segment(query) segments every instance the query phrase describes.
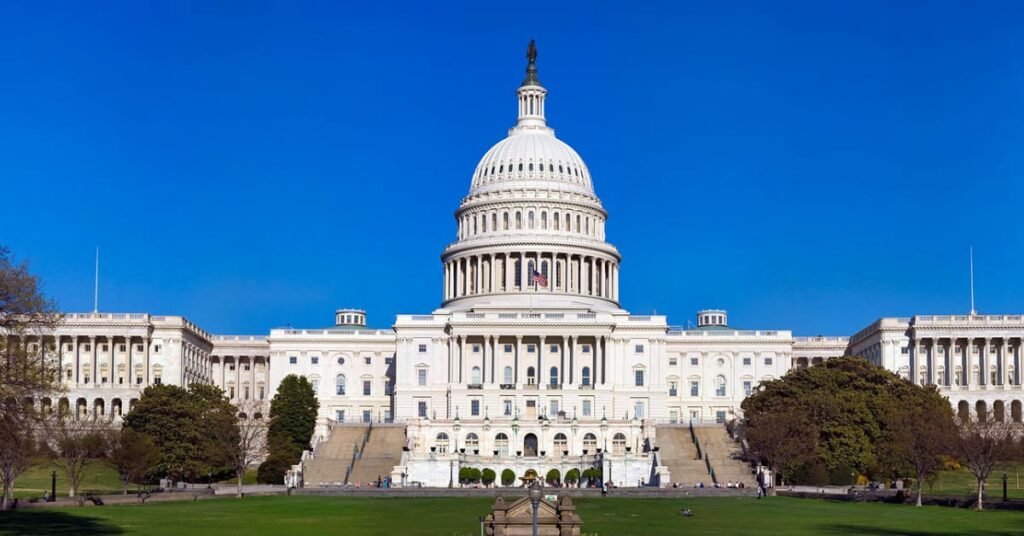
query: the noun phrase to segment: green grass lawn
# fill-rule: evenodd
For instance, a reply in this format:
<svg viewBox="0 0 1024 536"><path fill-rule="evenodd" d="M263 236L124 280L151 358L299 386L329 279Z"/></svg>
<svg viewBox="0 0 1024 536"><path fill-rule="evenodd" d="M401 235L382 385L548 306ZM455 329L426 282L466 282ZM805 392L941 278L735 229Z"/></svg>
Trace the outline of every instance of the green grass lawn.
<svg viewBox="0 0 1024 536"><path fill-rule="evenodd" d="M301 534L306 535L474 535L479 534L478 517L488 513L492 498L358 498L293 496L275 496L117 506L24 510L0 515L0 535L40 534L97 535L103 534L190 535L244 534L249 535ZM653 499L625 499L613 498L585 498L577 501L584 534L599 535L705 534L812 535L848 534L965 535L991 536L1024 533L1024 513L1000 511L975 512L971 510L867 503L849 503L776 497L762 501L747 498ZM696 516L685 519L678 514L681 508L690 507Z"/></svg>
<svg viewBox="0 0 1024 536"><path fill-rule="evenodd" d="M95 462L86 468L79 488L80 492L114 493L121 492L122 488L119 477L115 469L110 464L103 462ZM15 496L20 498L39 497L51 487L51 471L53 467L47 463L35 465L15 480ZM57 488L58 496L67 496L69 487L69 481L64 471L57 469Z"/></svg>
<svg viewBox="0 0 1024 536"><path fill-rule="evenodd" d="M999 499L1002 495L1002 475L1004 471L1007 473L1008 493L1009 498L1024 498L1024 465L1018 464L1008 464L997 467L986 481L986 488L985 497L991 499ZM965 468L957 471L945 471L941 473L935 485L929 488L926 484L924 490L926 494L947 495L974 495L976 488L976 479Z"/></svg>

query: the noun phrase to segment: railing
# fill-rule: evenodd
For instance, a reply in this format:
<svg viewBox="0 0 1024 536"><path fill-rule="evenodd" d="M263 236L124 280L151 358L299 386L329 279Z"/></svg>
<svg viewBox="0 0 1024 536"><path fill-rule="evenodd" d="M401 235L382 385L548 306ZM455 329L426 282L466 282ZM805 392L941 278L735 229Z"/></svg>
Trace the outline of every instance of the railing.
<svg viewBox="0 0 1024 536"><path fill-rule="evenodd" d="M514 390L515 388L515 384L500 384L500 389L503 390Z"/></svg>
<svg viewBox="0 0 1024 536"><path fill-rule="evenodd" d="M735 337L789 337L790 331L768 330L712 330L682 329L670 328L666 335L673 337L712 338Z"/></svg>

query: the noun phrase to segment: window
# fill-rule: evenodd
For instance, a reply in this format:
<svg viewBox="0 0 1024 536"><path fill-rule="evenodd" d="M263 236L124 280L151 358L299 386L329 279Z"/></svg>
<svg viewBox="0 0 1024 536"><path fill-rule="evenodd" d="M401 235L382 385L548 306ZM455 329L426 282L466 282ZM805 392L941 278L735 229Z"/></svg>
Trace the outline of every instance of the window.
<svg viewBox="0 0 1024 536"><path fill-rule="evenodd" d="M337 360L337 364L340 365L344 365L345 363L345 359L342 357L338 357Z"/></svg>
<svg viewBox="0 0 1024 536"><path fill-rule="evenodd" d="M634 405L634 412L635 418L640 419L644 419L644 403L640 401L636 401Z"/></svg>
<svg viewBox="0 0 1024 536"><path fill-rule="evenodd" d="M481 385L481 371L480 367L473 367L471 371L471 384L476 385Z"/></svg>
<svg viewBox="0 0 1024 536"><path fill-rule="evenodd" d="M499 433L495 438L495 447L498 452L498 456L509 456L509 441L507 435L503 433Z"/></svg>
<svg viewBox="0 0 1024 536"><path fill-rule="evenodd" d="M909 354L909 347L903 346L905 347L901 347L901 354L905 355Z"/></svg>
<svg viewBox="0 0 1024 536"><path fill-rule="evenodd" d="M558 418L559 406L559 402L556 398L549 401L549 417L554 418Z"/></svg>
<svg viewBox="0 0 1024 536"><path fill-rule="evenodd" d="M590 353L590 345L583 345L582 348L582 353Z"/></svg>
<svg viewBox="0 0 1024 536"><path fill-rule="evenodd" d="M597 445L597 439L595 434L591 433L587 433L583 439L583 447L586 452L591 454L596 453Z"/></svg>
<svg viewBox="0 0 1024 536"><path fill-rule="evenodd" d="M119 344L118 347L118 351L121 352L125 352L126 350L126 345L124 344Z"/></svg>
<svg viewBox="0 0 1024 536"><path fill-rule="evenodd" d="M250 366L248 363L243 365L243 369L244 371L248 371L250 370Z"/></svg>
<svg viewBox="0 0 1024 536"><path fill-rule="evenodd" d="M100 346L100 351L105 352L109 351L108 350L108 345L106 344L104 344Z"/></svg>
<svg viewBox="0 0 1024 536"><path fill-rule="evenodd" d="M745 396L750 396L752 391L752 382L748 380L743 382L743 388Z"/></svg>
<svg viewBox="0 0 1024 536"><path fill-rule="evenodd" d="M336 376L336 395L345 395L346 383L346 378L344 374L340 374Z"/></svg>
<svg viewBox="0 0 1024 536"><path fill-rule="evenodd" d="M335 421L340 422L344 422L345 420L345 410L335 410Z"/></svg>
<svg viewBox="0 0 1024 536"><path fill-rule="evenodd" d="M530 353L534 353L536 350L535 345L531 344L527 345L527 352Z"/></svg>
<svg viewBox="0 0 1024 536"><path fill-rule="evenodd" d="M695 357L691 357L690 360L690 365L693 366L698 366L699 364L699 358Z"/></svg>
<svg viewBox="0 0 1024 536"><path fill-rule="evenodd" d="M264 400L265 398L265 389L262 385L258 387L259 400Z"/></svg>
<svg viewBox="0 0 1024 536"><path fill-rule="evenodd" d="M311 364L313 365L317 365L319 362L319 357L317 356L312 356L311 359Z"/></svg>
<svg viewBox="0 0 1024 536"><path fill-rule="evenodd" d="M677 396L678 392L678 382L674 380L670 380L669 383L669 396L673 397Z"/></svg>
<svg viewBox="0 0 1024 536"><path fill-rule="evenodd" d="M771 357L765 357L764 360L764 364L767 366L771 366L773 363L773 358Z"/></svg>
<svg viewBox="0 0 1024 536"><path fill-rule="evenodd" d="M642 369L638 369L634 371L635 386L642 387L644 384L644 372Z"/></svg>
<svg viewBox="0 0 1024 536"><path fill-rule="evenodd" d="M513 346L510 344L505 344L504 346L503 344L504 352L507 353L512 353L513 351Z"/></svg>
<svg viewBox="0 0 1024 536"><path fill-rule="evenodd" d="M726 412L722 410L718 410L720 411L716 411L716 423L722 424L725 423L726 419Z"/></svg>
<svg viewBox="0 0 1024 536"><path fill-rule="evenodd" d="M582 372L582 385L590 385L591 378L590 367L583 367Z"/></svg>
<svg viewBox="0 0 1024 536"><path fill-rule="evenodd" d="M513 370L511 366L506 366L503 371L504 383L507 384L512 384L514 380L513 375Z"/></svg>
<svg viewBox="0 0 1024 536"><path fill-rule="evenodd" d="M385 360L384 358L385 365L389 366L393 364L394 358L392 357L385 357Z"/></svg>
<svg viewBox="0 0 1024 536"><path fill-rule="evenodd" d="M427 352L427 345L425 344L419 344L418 347L418 351L419 353L423 353Z"/></svg>
<svg viewBox="0 0 1024 536"><path fill-rule="evenodd" d="M550 385L554 386L559 384L559 373L557 367L550 367Z"/></svg>
<svg viewBox="0 0 1024 536"><path fill-rule="evenodd" d="M619 455L624 454L626 445L626 436L622 433L616 433L613 438L613 454Z"/></svg>
<svg viewBox="0 0 1024 536"><path fill-rule="evenodd" d="M503 401L503 416L512 416L512 400L507 399Z"/></svg>
<svg viewBox="0 0 1024 536"><path fill-rule="evenodd" d="M418 401L417 408L417 414L419 418L427 418L427 401Z"/></svg>
<svg viewBox="0 0 1024 536"><path fill-rule="evenodd" d="M536 382L536 375L535 368L531 366L527 370L527 380L528 385L534 385Z"/></svg>
<svg viewBox="0 0 1024 536"><path fill-rule="evenodd" d="M466 437L465 442L465 446L467 451L475 454L479 452L479 440L478 436L474 433L469 433Z"/></svg>
<svg viewBox="0 0 1024 536"><path fill-rule="evenodd" d="M419 386L427 386L427 369L423 368L417 369L417 380Z"/></svg>
<svg viewBox="0 0 1024 536"><path fill-rule="evenodd" d="M559 346L554 344L550 345L550 352L553 353L558 353L559 351Z"/></svg>
<svg viewBox="0 0 1024 536"><path fill-rule="evenodd" d="M290 356L289 359L289 364L293 364L291 365L297 364L297 356Z"/></svg>
<svg viewBox="0 0 1024 536"><path fill-rule="evenodd" d="M749 357L743 357L742 362L743 366L747 366L751 365L751 358Z"/></svg>
<svg viewBox="0 0 1024 536"><path fill-rule="evenodd" d="M393 394L392 389L392 383L390 379L385 379L384 385L385 393L386 396L390 396Z"/></svg>
<svg viewBox="0 0 1024 536"><path fill-rule="evenodd" d="M470 410L471 412L471 416L480 416L480 399L474 399L470 401L471 406Z"/></svg>
<svg viewBox="0 0 1024 536"><path fill-rule="evenodd" d="M136 344L136 351L141 352L143 351L143 346L142 344L138 344L137 346ZM71 348L69 344L69 346L69 351Z"/></svg>
<svg viewBox="0 0 1024 536"><path fill-rule="evenodd" d="M566 434L561 433L557 433L554 438L553 443L554 447L555 455L567 455L568 447L568 443Z"/></svg>
<svg viewBox="0 0 1024 536"><path fill-rule="evenodd" d="M372 363L372 357L370 356L364 356L364 364L367 365L371 365Z"/></svg>
<svg viewBox="0 0 1024 536"><path fill-rule="evenodd" d="M162 345L155 345L154 348L154 353L161 353L162 349ZM88 353L89 349L89 347L87 344L86 346L86 350Z"/></svg>
<svg viewBox="0 0 1024 536"><path fill-rule="evenodd" d="M372 385L372 381L370 380L364 380L363 383L363 396L367 396L371 395Z"/></svg>
<svg viewBox="0 0 1024 536"><path fill-rule="evenodd" d="M644 345L640 344L636 345L635 346L635 353L643 353L644 351Z"/></svg>
<svg viewBox="0 0 1024 536"><path fill-rule="evenodd" d="M448 445L449 439L446 433L442 432L437 435L436 442L436 452L443 454L448 452Z"/></svg>
<svg viewBox="0 0 1024 536"><path fill-rule="evenodd" d="M675 357L669 359L669 366L677 366L678 362L677 358L673 358Z"/></svg>
<svg viewBox="0 0 1024 536"><path fill-rule="evenodd" d="M695 381L690 381L690 396L694 397L699 396L699 381L693 380Z"/></svg>
<svg viewBox="0 0 1024 536"><path fill-rule="evenodd" d="M314 394L318 393L319 383L319 379L317 378L310 378L310 382L312 386L312 390L314 391Z"/></svg>
<svg viewBox="0 0 1024 536"><path fill-rule="evenodd" d="M582 400L582 411L584 417L590 417L592 410L592 404L590 400Z"/></svg>
<svg viewBox="0 0 1024 536"><path fill-rule="evenodd" d="M716 378L715 383L716 388L715 389L715 396L726 396L726 381L724 377L720 375Z"/></svg>
<svg viewBox="0 0 1024 536"><path fill-rule="evenodd" d="M362 413L362 422L365 423L370 423L372 419L371 412L371 410L363 410Z"/></svg>
<svg viewBox="0 0 1024 536"><path fill-rule="evenodd" d="M480 351L480 345L478 345L474 344L472 347L472 352L475 353L479 353Z"/></svg>

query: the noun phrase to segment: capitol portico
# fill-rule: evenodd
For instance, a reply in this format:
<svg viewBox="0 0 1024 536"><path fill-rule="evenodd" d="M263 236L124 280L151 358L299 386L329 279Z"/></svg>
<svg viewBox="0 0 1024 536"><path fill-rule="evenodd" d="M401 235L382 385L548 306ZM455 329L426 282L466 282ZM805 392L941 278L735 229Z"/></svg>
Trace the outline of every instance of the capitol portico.
<svg viewBox="0 0 1024 536"><path fill-rule="evenodd" d="M619 279L622 256L606 239L607 214L595 189L595 179L582 158L547 123L548 90L541 84L532 42L525 77L516 91L516 120L505 136L480 158L455 214L455 240L442 249L440 260L442 302L432 313L398 315L389 329L369 329L365 310L341 309L326 327L273 329L261 335L210 335L183 317L99 313L69 314L54 334L39 340L59 362L61 373L77 416L99 414L117 420L148 384L210 383L222 388L233 402L252 408L246 418L263 418L280 381L291 373L309 378L321 406L315 444L346 423L393 422L405 426L404 447L391 472L396 482L450 486L461 467L538 471L598 468L615 484L666 484L676 481L657 453L674 426L686 423L725 423L740 416L740 403L763 382L781 377L794 368L813 366L842 355L858 355L913 382L937 385L963 417L990 413L1000 419L1021 420L1024 317L977 314L883 318L852 336L796 337L790 330L737 328L724 309L699 310L693 323L681 328L662 315L633 315L620 305Z"/></svg>

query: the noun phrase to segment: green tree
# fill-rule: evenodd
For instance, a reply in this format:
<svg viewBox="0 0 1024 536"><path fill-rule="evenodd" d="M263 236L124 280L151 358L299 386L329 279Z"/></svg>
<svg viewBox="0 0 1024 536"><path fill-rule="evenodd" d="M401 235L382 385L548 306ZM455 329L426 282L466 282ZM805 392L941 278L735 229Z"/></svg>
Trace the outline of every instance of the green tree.
<svg viewBox="0 0 1024 536"><path fill-rule="evenodd" d="M471 482L471 468L467 467L460 467L459 472L458 479L461 484L467 484Z"/></svg>
<svg viewBox="0 0 1024 536"><path fill-rule="evenodd" d="M160 458L160 453L154 441L148 436L135 431L129 428L123 427L119 429L113 429L108 432L108 457L115 467L120 477L125 493L127 493L128 485L135 484L137 492L141 491L141 486L147 481L148 475ZM140 501L143 497L140 493Z"/></svg>
<svg viewBox="0 0 1024 536"><path fill-rule="evenodd" d="M514 484L516 479L515 473L510 469L504 469L501 474L501 484L506 487Z"/></svg>
<svg viewBox="0 0 1024 536"><path fill-rule="evenodd" d="M282 380L271 402L270 422L267 434L267 442L269 449L268 459L259 467L257 478L260 483L281 483L287 470L293 465L299 463L303 451L308 448L315 428L319 405L310 382L304 377L291 374Z"/></svg>
<svg viewBox="0 0 1024 536"><path fill-rule="evenodd" d="M481 479L482 483L486 486L490 486L496 479L496 475L495 471L489 468L485 468L481 473Z"/></svg>
<svg viewBox="0 0 1024 536"><path fill-rule="evenodd" d="M559 469L550 469L546 475L546 480L549 484L554 485L558 484L561 480L561 475Z"/></svg>
<svg viewBox="0 0 1024 536"><path fill-rule="evenodd" d="M566 483L571 485L575 484L580 481L580 471L574 468L567 471L564 479Z"/></svg>

